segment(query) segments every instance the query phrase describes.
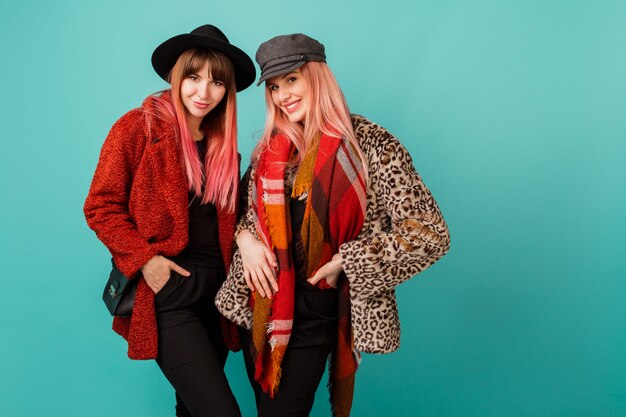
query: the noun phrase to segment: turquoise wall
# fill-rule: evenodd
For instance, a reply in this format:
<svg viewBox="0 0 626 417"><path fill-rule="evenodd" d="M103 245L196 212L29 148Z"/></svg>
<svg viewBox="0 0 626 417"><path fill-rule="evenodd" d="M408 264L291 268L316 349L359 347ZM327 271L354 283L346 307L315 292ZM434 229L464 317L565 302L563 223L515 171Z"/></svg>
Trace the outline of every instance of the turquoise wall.
<svg viewBox="0 0 626 417"><path fill-rule="evenodd" d="M172 417L173 392L153 362L128 361L123 340L110 331L110 319L99 297L110 265L106 250L84 223L82 207L104 137L115 120L150 93L165 87L148 64L153 48L166 38L209 22L219 25L235 43L252 55L259 43L277 34L304 32L322 41L353 112L363 114L386 127L410 149L416 167L440 204L453 236L452 250L440 263L398 288L403 340L399 352L385 356L365 355L358 375L353 416L495 417L626 416L626 214L626 3L622 1L527 1L451 0L264 2L153 1L4 1L0 7L0 117L2 149L0 153L0 252L3 276L0 300L0 414L4 416ZM240 94L240 147L246 161L264 123L263 89L251 88ZM245 416L253 416L251 396L239 354L230 357L227 371ZM325 390L321 388L312 416L328 416Z"/></svg>

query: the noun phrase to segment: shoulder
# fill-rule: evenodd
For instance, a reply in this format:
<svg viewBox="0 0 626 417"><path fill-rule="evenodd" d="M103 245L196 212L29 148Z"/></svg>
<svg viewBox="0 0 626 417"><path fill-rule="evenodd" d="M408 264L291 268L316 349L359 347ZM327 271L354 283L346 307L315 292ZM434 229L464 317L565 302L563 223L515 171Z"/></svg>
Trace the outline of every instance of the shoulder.
<svg viewBox="0 0 626 417"><path fill-rule="evenodd" d="M356 114L352 114L351 117L353 128L357 139L362 150L369 160L368 162L374 162L371 160L387 159L390 157L403 160L410 162L410 156L406 149L394 135L390 133L387 129L363 116Z"/></svg>
<svg viewBox="0 0 626 417"><path fill-rule="evenodd" d="M116 143L122 145L135 141L135 138L145 136L146 127L144 112L142 108L135 108L122 115L113 125L110 130L107 141Z"/></svg>
<svg viewBox="0 0 626 417"><path fill-rule="evenodd" d="M117 143L118 141L127 145L144 145L148 142L157 143L164 139L176 138L176 127L171 123L164 120L160 117L156 116L156 112L144 102L143 106L129 111L120 117L114 124L108 136L115 138Z"/></svg>
<svg viewBox="0 0 626 417"><path fill-rule="evenodd" d="M145 121L144 110L141 108L136 108L127 112L118 119L114 124L112 129L121 130L133 130L139 127L143 127L145 125Z"/></svg>
<svg viewBox="0 0 626 417"><path fill-rule="evenodd" d="M386 129L365 117L361 115L355 114L351 114L351 119L353 128L357 137L370 136L389 135L389 133Z"/></svg>
<svg viewBox="0 0 626 417"><path fill-rule="evenodd" d="M122 156L126 159L138 161L145 148L148 136L146 126L145 113L142 108L135 108L122 115L112 126L107 136L102 149L101 157L106 157L115 155Z"/></svg>

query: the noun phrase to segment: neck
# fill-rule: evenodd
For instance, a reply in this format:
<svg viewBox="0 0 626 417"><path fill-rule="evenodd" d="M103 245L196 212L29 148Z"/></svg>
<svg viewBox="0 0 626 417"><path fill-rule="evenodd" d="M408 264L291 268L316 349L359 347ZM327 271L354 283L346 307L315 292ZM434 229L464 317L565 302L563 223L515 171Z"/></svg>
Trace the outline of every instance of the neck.
<svg viewBox="0 0 626 417"><path fill-rule="evenodd" d="M198 141L202 140L204 136L204 132L202 131L200 127L201 123L201 119L187 115L186 120L189 129L194 141Z"/></svg>

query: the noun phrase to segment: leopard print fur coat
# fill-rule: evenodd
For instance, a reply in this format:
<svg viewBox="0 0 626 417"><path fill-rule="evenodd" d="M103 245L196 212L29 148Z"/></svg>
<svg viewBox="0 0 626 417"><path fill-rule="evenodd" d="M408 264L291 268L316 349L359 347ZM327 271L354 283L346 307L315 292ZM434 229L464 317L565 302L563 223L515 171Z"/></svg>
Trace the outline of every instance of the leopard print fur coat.
<svg viewBox="0 0 626 417"><path fill-rule="evenodd" d="M349 281L351 304L351 316L355 347L359 351L367 353L387 353L398 349L400 338L400 324L394 288L398 285L424 270L438 260L447 252L450 242L449 231L435 200L414 169L411 157L404 146L385 129L361 116L353 115L352 120L355 133L368 164L369 185L367 193L367 204L366 217L361 231L355 240L341 244L340 251L344 271ZM226 280L216 297L216 304L220 312L227 318L248 329L252 327L252 312L248 305L250 292L244 281L241 255L236 251ZM252 209L248 209L243 215L237 227L237 233L245 228L256 236ZM248 197L253 182L248 180ZM254 176L254 165L250 171L250 178Z"/></svg>

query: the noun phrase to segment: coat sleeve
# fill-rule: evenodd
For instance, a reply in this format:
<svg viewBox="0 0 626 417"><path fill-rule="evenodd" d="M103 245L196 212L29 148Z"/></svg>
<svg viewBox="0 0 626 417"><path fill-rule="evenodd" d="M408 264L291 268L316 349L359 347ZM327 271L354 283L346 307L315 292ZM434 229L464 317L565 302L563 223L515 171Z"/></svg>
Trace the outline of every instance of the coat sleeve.
<svg viewBox="0 0 626 417"><path fill-rule="evenodd" d="M450 244L449 231L436 202L413 166L412 160L407 150L387 131L373 124L375 132L370 142L365 141L362 147L368 161L368 170L370 181L368 189L368 209L367 217L373 225L362 231L356 240L344 243L340 248L343 267L349 280L352 297L361 299L373 297L389 291L398 285L429 267L446 253Z"/></svg>
<svg viewBox="0 0 626 417"><path fill-rule="evenodd" d="M138 109L129 112L113 125L103 145L97 166L84 207L84 213L88 224L111 253L116 264L125 276L134 277L142 266L152 257L158 253L148 241L138 231L129 211L130 194L134 173L142 157L146 139L144 129L145 124L142 111Z"/></svg>
<svg viewBox="0 0 626 417"><path fill-rule="evenodd" d="M244 229L249 231L258 238L256 230L253 210L252 209L250 197L252 195L253 177L255 168L254 163L251 163L244 175L241 181L240 188L240 208L239 217L235 232L235 239Z"/></svg>

